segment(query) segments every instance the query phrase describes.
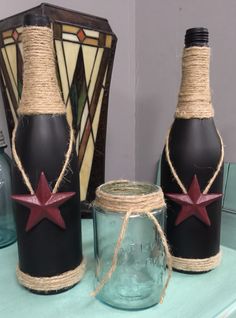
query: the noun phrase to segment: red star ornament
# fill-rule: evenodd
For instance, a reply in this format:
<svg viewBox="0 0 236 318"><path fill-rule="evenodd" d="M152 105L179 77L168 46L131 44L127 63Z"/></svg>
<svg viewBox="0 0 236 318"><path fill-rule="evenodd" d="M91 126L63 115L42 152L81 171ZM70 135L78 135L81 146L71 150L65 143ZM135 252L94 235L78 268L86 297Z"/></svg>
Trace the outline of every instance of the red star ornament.
<svg viewBox="0 0 236 318"><path fill-rule="evenodd" d="M47 219L59 226L60 228L65 229L66 227L65 223L61 215L60 211L58 207L75 195L75 192L52 193L50 189L46 178L43 172L41 172L37 189L35 194L31 195L12 195L12 199L29 208L30 210L30 214L27 221L26 230L28 232L35 226L40 223L43 219Z"/></svg>
<svg viewBox="0 0 236 318"><path fill-rule="evenodd" d="M182 207L176 219L175 224L176 226L180 224L187 219L192 216L194 216L207 225L210 226L211 224L209 217L207 213L206 206L222 197L222 194L214 194L216 193L208 194L202 194L200 188L199 183L196 175L194 175L192 182L188 190L187 194L171 193L166 193L165 195L175 202L181 205Z"/></svg>

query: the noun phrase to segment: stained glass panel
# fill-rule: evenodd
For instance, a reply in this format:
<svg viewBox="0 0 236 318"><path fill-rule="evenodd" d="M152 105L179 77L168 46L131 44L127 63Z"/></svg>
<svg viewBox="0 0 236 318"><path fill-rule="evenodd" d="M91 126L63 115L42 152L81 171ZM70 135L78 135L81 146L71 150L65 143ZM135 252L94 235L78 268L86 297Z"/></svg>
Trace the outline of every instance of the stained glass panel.
<svg viewBox="0 0 236 318"><path fill-rule="evenodd" d="M75 42L79 42L78 38L75 34L63 33L62 38L65 40Z"/></svg>
<svg viewBox="0 0 236 318"><path fill-rule="evenodd" d="M97 54L92 74L90 81L89 88L88 92L89 102L91 102L95 86L101 62L104 50L103 48L99 48Z"/></svg>
<svg viewBox="0 0 236 318"><path fill-rule="evenodd" d="M6 38L8 39L4 39L4 44L6 45L11 43L15 43L14 42L13 38Z"/></svg>
<svg viewBox="0 0 236 318"><path fill-rule="evenodd" d="M85 44L96 46L98 46L98 40L97 39L89 38L85 38L83 42Z"/></svg>
<svg viewBox="0 0 236 318"><path fill-rule="evenodd" d="M23 59L23 46L21 42L17 42L19 43L17 44L21 53Z"/></svg>
<svg viewBox="0 0 236 318"><path fill-rule="evenodd" d="M77 136L80 130L80 126L81 118L85 103L87 99L87 87L85 77L84 62L82 50L80 49L78 56L76 67L74 74L72 83L70 89L70 98L72 106L73 120L73 128Z"/></svg>
<svg viewBox="0 0 236 318"><path fill-rule="evenodd" d="M106 38L106 47L111 48L112 42L112 36L111 35L107 35Z"/></svg>
<svg viewBox="0 0 236 318"><path fill-rule="evenodd" d="M84 34L85 32L86 36L90 37L99 38L99 32L91 30L85 29L84 30Z"/></svg>
<svg viewBox="0 0 236 318"><path fill-rule="evenodd" d="M2 35L4 39L8 37L11 37L12 33L12 30L8 30L4 32L3 31Z"/></svg>
<svg viewBox="0 0 236 318"><path fill-rule="evenodd" d="M70 33L74 33L76 34L78 32L79 28L74 26L68 25L63 25L62 27L62 31L65 32Z"/></svg>
<svg viewBox="0 0 236 318"><path fill-rule="evenodd" d="M98 102L97 107L93 121L93 124L92 125L94 138L96 141L97 135L99 122L101 110L103 98L104 93L104 89L102 87Z"/></svg>
<svg viewBox="0 0 236 318"><path fill-rule="evenodd" d="M71 102L69 98L67 103L66 110L67 119L70 124L72 124L73 120L73 116L72 111Z"/></svg>
<svg viewBox="0 0 236 318"><path fill-rule="evenodd" d="M19 98L17 98L18 96L18 92L15 80L13 76L13 73L11 67L9 63L9 60L7 55L6 50L4 47L1 51L2 51L2 53L4 60L7 70L9 77L11 82L12 88L16 97L17 100Z"/></svg>
<svg viewBox="0 0 236 318"><path fill-rule="evenodd" d="M15 41L17 41L19 36L18 32L15 30L14 30L12 34L12 38L13 37Z"/></svg>
<svg viewBox="0 0 236 318"><path fill-rule="evenodd" d="M86 103L82 114L80 128L80 140L82 139L83 135L83 134L85 127L88 117L89 111L88 113L89 108L88 110L88 104Z"/></svg>
<svg viewBox="0 0 236 318"><path fill-rule="evenodd" d="M66 65L69 81L69 85L71 85L74 74L78 56L79 48L80 50L80 45L78 44L71 43L67 42L63 42L64 51L65 57Z"/></svg>
<svg viewBox="0 0 236 318"><path fill-rule="evenodd" d="M7 96L10 108L11 108L11 111L15 125L17 122L17 115L13 106L10 95L8 89L6 89Z"/></svg>
<svg viewBox="0 0 236 318"><path fill-rule="evenodd" d="M60 77L64 102L66 102L67 97L69 93L69 87L66 70L66 67L63 53L62 42L58 40L55 40L55 45L57 56L58 63L60 75Z"/></svg>
<svg viewBox="0 0 236 318"><path fill-rule="evenodd" d="M97 52L98 49L95 47L86 46L82 46L84 60L85 72L86 79L87 85L88 87L93 67Z"/></svg>
<svg viewBox="0 0 236 318"><path fill-rule="evenodd" d="M86 151L84 157L83 162L81 166L80 173L80 183L84 185L83 186L81 189L81 200L85 200L86 198L87 191L89 180L92 165L92 161L94 152L94 145L92 136L91 133L87 144Z"/></svg>
<svg viewBox="0 0 236 318"><path fill-rule="evenodd" d="M17 84L17 61L16 50L16 46L14 43L13 45L9 45L5 47L6 51L11 68L13 75L15 84L16 82ZM17 98L17 93L16 96Z"/></svg>
<svg viewBox="0 0 236 318"><path fill-rule="evenodd" d="M78 33L77 34L78 37L81 42L83 42L85 38L86 37L84 32L83 29L79 29Z"/></svg>
<svg viewBox="0 0 236 318"><path fill-rule="evenodd" d="M22 33L23 29L23 27L20 27L16 28L16 29L18 33Z"/></svg>

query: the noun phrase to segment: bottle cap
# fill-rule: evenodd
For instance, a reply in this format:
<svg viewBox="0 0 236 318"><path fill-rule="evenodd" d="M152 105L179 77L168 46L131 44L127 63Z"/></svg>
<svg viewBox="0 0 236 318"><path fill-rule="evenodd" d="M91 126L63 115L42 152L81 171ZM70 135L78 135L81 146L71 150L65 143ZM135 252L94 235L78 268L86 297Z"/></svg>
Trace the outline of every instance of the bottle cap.
<svg viewBox="0 0 236 318"><path fill-rule="evenodd" d="M208 46L209 37L209 33L207 28L201 27L194 27L196 28L191 28L186 31L185 38L185 47L198 46Z"/></svg>
<svg viewBox="0 0 236 318"><path fill-rule="evenodd" d="M44 15L31 14L27 14L24 16L24 20L23 22L24 26L43 26L50 27L50 22L49 17Z"/></svg>

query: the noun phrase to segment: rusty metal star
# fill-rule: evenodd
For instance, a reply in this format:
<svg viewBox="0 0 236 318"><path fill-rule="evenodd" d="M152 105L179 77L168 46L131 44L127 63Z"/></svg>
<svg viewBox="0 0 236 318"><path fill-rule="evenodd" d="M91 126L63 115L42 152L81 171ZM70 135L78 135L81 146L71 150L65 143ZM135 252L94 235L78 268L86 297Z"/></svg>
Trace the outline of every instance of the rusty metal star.
<svg viewBox="0 0 236 318"><path fill-rule="evenodd" d="M43 172L41 172L38 185L35 194L31 195L12 195L12 199L25 206L29 208L30 212L26 226L26 230L27 232L40 223L42 220L47 219L54 223L61 228L65 230L66 226L59 209L61 205L75 195L75 192L70 192L52 193L50 189L46 178Z"/></svg>
<svg viewBox="0 0 236 318"><path fill-rule="evenodd" d="M176 219L175 224L176 226L180 224L191 216L195 216L197 218L202 222L208 226L210 226L211 222L207 213L206 206L219 199L223 194L210 193L212 194L203 194L200 189L199 183L196 175L194 175L193 179L189 188L187 194L171 193L165 193L165 195L173 201L181 205L182 207Z"/></svg>

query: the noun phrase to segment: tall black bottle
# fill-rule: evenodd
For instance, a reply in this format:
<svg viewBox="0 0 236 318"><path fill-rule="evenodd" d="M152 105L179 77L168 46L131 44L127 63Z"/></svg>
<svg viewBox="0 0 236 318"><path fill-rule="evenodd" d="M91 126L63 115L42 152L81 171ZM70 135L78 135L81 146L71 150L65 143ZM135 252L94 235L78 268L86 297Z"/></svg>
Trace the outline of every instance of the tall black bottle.
<svg viewBox="0 0 236 318"><path fill-rule="evenodd" d="M173 255L173 267L178 270L189 272L204 272L214 268L220 263L220 235L221 213L221 197L223 182L223 147L221 138L215 126L214 119L214 111L212 107L209 80L209 66L210 50L208 46L208 30L204 28L193 28L186 31L183 57L182 80L179 95L179 99L174 121L169 134L169 139L166 143L162 156L161 175L161 183L167 202L167 236ZM195 200L199 195L198 182L201 194L205 205ZM184 194L180 182L188 192L181 198L177 194ZM211 180L213 182L206 194L204 191ZM168 149L169 161L166 155Z"/></svg>
<svg viewBox="0 0 236 318"><path fill-rule="evenodd" d="M17 202L15 206L15 216L18 239L19 265L17 271L17 276L20 283L32 291L39 293L57 293L72 287L80 280L83 274L84 266L82 254L79 185L79 178L76 153L74 146L69 150L71 131L66 118L66 112L57 83L53 47L53 35L48 18L44 16L29 15L25 16L25 25L23 33L24 67L24 85L19 110L19 120L13 136L13 153L15 161L15 166L13 170L13 197ZM51 205L47 201L48 191L52 192L61 174L62 179L54 195L56 203ZM31 200L37 193L37 187L38 191L39 206L34 209L34 205L27 205L27 200ZM66 163L66 154L69 155L69 161L63 174L63 168ZM67 199L60 201L60 194L66 194ZM33 188L34 193L30 193L29 185Z"/></svg>

